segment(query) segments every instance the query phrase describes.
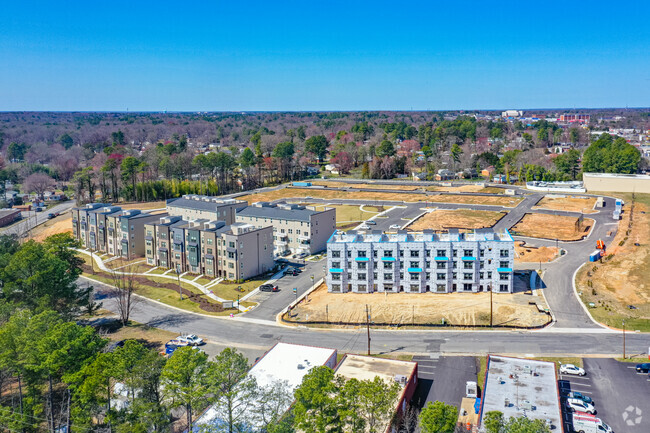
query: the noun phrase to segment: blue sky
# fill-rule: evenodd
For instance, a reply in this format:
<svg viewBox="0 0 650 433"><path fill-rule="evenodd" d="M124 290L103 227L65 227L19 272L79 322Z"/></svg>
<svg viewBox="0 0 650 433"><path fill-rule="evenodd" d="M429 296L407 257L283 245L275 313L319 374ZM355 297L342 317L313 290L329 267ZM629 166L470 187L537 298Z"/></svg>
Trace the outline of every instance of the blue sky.
<svg viewBox="0 0 650 433"><path fill-rule="evenodd" d="M4 3L0 19L0 110L212 111L233 110L413 110L650 106L650 2L548 2L424 1L420 2L294 1L97 1L24 1Z"/></svg>

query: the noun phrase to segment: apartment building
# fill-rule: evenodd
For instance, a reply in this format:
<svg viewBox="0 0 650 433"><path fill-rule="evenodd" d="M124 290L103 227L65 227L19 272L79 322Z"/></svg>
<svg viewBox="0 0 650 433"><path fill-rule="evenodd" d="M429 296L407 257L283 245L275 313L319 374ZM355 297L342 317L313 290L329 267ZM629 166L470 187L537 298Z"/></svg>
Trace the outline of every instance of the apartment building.
<svg viewBox="0 0 650 433"><path fill-rule="evenodd" d="M514 242L508 231L496 232L491 229L481 229L470 233L460 233L457 229L441 234L432 231L385 233L375 231L363 233L353 231L333 233L327 244L328 262L327 284L329 292L402 292L421 293L430 291L439 293L491 291L509 293L513 292Z"/></svg>
<svg viewBox="0 0 650 433"><path fill-rule="evenodd" d="M180 274L186 272L205 275L209 277L219 277L235 281L244 280L266 272L274 267L273 250L273 231L272 226L257 228L249 224L238 223L227 225L222 221L211 221L203 219L188 221L183 220L178 216L166 216L158 221L147 224L145 228L146 259L148 264L177 270Z"/></svg>
<svg viewBox="0 0 650 433"><path fill-rule="evenodd" d="M191 194L187 194L180 198L168 200L166 204L168 215L179 216L186 220L191 220L204 219L212 221L224 221L227 226L236 222L235 216L238 210L247 206L248 202L231 199Z"/></svg>
<svg viewBox="0 0 650 433"><path fill-rule="evenodd" d="M302 254L313 254L325 250L327 245L327 241L335 230L336 222L336 209L328 208L322 211L317 211L312 207L308 207L282 203L277 205L266 202L257 202L238 211L236 217L237 222L252 224L257 227L273 226L275 253L282 256L287 253Z"/></svg>
<svg viewBox="0 0 650 433"><path fill-rule="evenodd" d="M73 237L81 242L83 247L89 247L89 213L94 210L101 208L110 206L110 204L98 203L89 203L82 207L75 208L71 208Z"/></svg>
<svg viewBox="0 0 650 433"><path fill-rule="evenodd" d="M116 216L122 214L122 209L117 206L108 206L88 211L88 239L88 248L102 252L108 252L108 231L107 218L112 215Z"/></svg>

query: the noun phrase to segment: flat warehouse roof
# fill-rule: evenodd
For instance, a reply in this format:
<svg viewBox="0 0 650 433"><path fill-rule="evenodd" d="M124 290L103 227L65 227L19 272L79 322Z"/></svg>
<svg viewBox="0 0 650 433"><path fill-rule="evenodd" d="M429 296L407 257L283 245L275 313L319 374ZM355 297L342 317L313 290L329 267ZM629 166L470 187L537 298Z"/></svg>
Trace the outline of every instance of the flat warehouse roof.
<svg viewBox="0 0 650 433"><path fill-rule="evenodd" d="M489 411L499 411L503 413L505 418L520 417L525 416L532 419L549 420L556 429L561 432L563 428L558 387L554 362L496 356L489 357L482 403L481 420Z"/></svg>
<svg viewBox="0 0 650 433"><path fill-rule="evenodd" d="M405 376L408 380L416 368L417 364L416 362L394 360L347 354L336 369L336 374L341 375L347 379L372 380L377 376L390 383L397 375Z"/></svg>

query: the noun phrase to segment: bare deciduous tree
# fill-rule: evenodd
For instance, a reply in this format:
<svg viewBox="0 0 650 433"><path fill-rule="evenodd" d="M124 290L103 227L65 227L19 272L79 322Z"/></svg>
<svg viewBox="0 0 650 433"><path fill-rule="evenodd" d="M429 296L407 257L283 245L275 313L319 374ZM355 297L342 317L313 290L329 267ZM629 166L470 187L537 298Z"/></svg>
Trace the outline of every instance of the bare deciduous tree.
<svg viewBox="0 0 650 433"><path fill-rule="evenodd" d="M25 178L22 186L25 193L29 193L34 192L41 198L43 197L43 193L55 186L55 181L48 175L44 173L34 173Z"/></svg>
<svg viewBox="0 0 650 433"><path fill-rule="evenodd" d="M112 294L115 301L119 316L123 326L128 324L130 316L138 301L134 294L138 286L137 278L134 274L135 270L132 266L128 266L117 271L111 271L111 281L113 286L112 290Z"/></svg>

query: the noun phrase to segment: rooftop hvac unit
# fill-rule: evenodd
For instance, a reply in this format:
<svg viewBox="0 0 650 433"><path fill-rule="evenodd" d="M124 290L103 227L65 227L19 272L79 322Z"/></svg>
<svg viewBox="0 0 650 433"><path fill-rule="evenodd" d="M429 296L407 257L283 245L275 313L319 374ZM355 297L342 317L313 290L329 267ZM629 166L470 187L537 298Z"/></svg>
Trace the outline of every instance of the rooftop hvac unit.
<svg viewBox="0 0 650 433"><path fill-rule="evenodd" d="M523 400L520 405L520 408L524 410L533 410L534 406L533 405L530 401L526 400Z"/></svg>
<svg viewBox="0 0 650 433"><path fill-rule="evenodd" d="M405 386L407 382L408 378L404 375L395 375L394 378L395 382Z"/></svg>

